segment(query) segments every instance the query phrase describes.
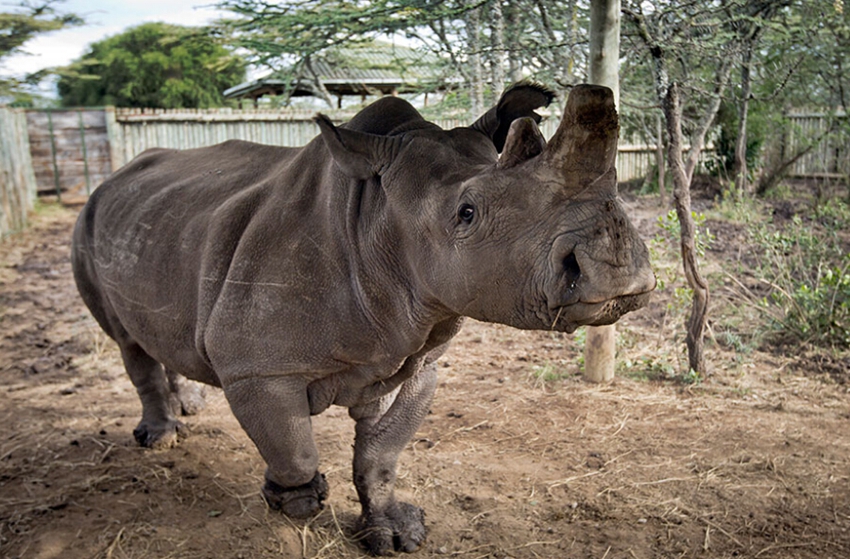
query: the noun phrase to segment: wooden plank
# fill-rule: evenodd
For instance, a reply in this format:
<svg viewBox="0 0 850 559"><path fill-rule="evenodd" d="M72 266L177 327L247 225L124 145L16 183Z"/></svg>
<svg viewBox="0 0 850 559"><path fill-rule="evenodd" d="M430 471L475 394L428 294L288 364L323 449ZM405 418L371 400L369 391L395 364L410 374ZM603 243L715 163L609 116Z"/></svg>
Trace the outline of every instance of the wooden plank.
<svg viewBox="0 0 850 559"><path fill-rule="evenodd" d="M109 147L110 165L112 170L116 170L123 166L125 162L123 150L124 140L121 127L117 124L115 113L115 107L107 107L105 111L105 120L107 136L107 140Z"/></svg>
<svg viewBox="0 0 850 559"><path fill-rule="evenodd" d="M77 190L81 184L89 184L91 189L99 184L111 173L110 149L105 110L75 110L71 111L28 111L27 122L30 133L30 151L38 191L47 193L55 190L57 183L60 191ZM51 164L54 148L56 157L56 165ZM86 179L88 166L88 182ZM53 134L51 138L51 123Z"/></svg>
<svg viewBox="0 0 850 559"><path fill-rule="evenodd" d="M24 227L27 222L27 213L32 209L36 194L36 182L32 169L31 158L29 152L26 115L19 111L0 107L0 240L10 233Z"/></svg>

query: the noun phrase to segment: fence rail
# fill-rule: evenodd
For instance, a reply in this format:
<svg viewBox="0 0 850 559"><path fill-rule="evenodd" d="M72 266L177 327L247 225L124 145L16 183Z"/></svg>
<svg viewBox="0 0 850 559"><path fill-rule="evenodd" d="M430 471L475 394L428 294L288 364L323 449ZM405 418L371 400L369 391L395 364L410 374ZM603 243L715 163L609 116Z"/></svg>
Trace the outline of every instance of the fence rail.
<svg viewBox="0 0 850 559"><path fill-rule="evenodd" d="M0 240L12 232L23 228L26 224L28 211L32 209L36 194L36 180L34 175L30 153L26 117L25 113L11 109L0 108Z"/></svg>
<svg viewBox="0 0 850 559"><path fill-rule="evenodd" d="M312 120L314 112L301 110L203 109L199 110L119 109L109 107L103 110L28 111L27 116L32 157L38 191L84 194L99 184L111 171L119 168L147 149L155 147L177 149L188 149L209 146L232 138L279 146L296 147L305 145L320 132ZM790 114L791 124L785 140L786 153L791 153L809 144L814 144L806 156L799 159L791 170L792 176L813 177L847 175L850 171L850 138L834 132L828 114ZM645 177L655 165L655 146L637 145L638 141L621 137L617 163L618 177L623 182ZM436 119L435 123L445 129L468 125L473 118ZM559 119L551 117L541 123L541 131L547 139L554 135ZM353 116L352 112L330 111L327 115L336 122L344 122ZM706 152L702 159L713 157L713 153ZM20 112L16 120L20 129Z"/></svg>
<svg viewBox="0 0 850 559"><path fill-rule="evenodd" d="M315 112L299 111L267 111L227 109L188 110L149 110L108 108L106 114L113 168L122 166L145 150L152 147L187 149L208 146L231 139L237 139L287 147L299 147L305 145L320 132L312 120ZM655 147L649 146L621 145L618 161L618 177L622 182L645 176L654 163ZM442 119L433 121L443 129L467 126L471 119ZM542 123L541 131L547 139L553 135L559 122L551 117ZM331 112L327 115L336 122L344 122L352 117L353 113Z"/></svg>

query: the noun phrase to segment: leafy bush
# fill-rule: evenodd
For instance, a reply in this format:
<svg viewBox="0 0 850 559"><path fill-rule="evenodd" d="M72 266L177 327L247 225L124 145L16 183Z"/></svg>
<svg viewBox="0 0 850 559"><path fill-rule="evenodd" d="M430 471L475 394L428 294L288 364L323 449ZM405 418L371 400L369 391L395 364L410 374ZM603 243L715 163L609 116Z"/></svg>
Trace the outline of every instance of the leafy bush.
<svg viewBox="0 0 850 559"><path fill-rule="evenodd" d="M824 217L830 221L829 229L821 230L804 223L797 215L781 230L774 229L762 223L750 227L750 236L755 248L761 280L770 287L770 293L759 302L770 318L772 332L780 338L787 337L821 346L844 348L850 347L850 254L843 248L838 232L850 224L842 218L849 215L846 208L834 208Z"/></svg>
<svg viewBox="0 0 850 559"><path fill-rule="evenodd" d="M692 211L691 214L695 227L695 234L694 238L695 248L698 256L702 258L715 239L714 235L710 231L705 225L707 218L705 214ZM670 210L667 214L658 217L658 225L666 234L667 240L677 247L681 237L680 226L676 210Z"/></svg>

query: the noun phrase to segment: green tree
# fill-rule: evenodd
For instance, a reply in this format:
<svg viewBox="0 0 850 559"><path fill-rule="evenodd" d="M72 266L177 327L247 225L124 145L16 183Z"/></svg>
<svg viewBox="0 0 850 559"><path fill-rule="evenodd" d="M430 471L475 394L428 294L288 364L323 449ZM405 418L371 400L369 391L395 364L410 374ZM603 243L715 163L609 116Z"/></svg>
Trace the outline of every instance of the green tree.
<svg viewBox="0 0 850 559"><path fill-rule="evenodd" d="M225 0L216 6L232 13L234 17L221 20L217 26L217 33L230 44L245 51L250 62L257 67L270 69L281 79L293 83L297 81L311 83L320 94L322 86L313 67L313 61L327 50L373 39L377 36L412 31L418 26L426 26L433 22L447 19L462 13L467 9L462 2L444 2L436 0L379 0L371 2L354 2L347 0L310 0L282 3L259 0Z"/></svg>
<svg viewBox="0 0 850 559"><path fill-rule="evenodd" d="M633 74L642 76L643 87L634 91L649 94L649 102L660 106L664 116L668 141L668 163L673 181L673 195L680 228L680 246L685 274L692 293L691 313L688 320L686 340L690 370L698 374L705 374L704 338L710 294L709 286L700 272L695 244L695 226L691 209L690 186L709 130L716 116L729 83L732 68L739 55L739 43L731 23L741 12L742 4L749 0L718 0L696 3L679 0L659 0L651 4L633 0L625 0L623 4L624 34L632 54L632 63L643 66L644 71ZM683 159L684 132L682 122L685 118L697 121L690 126L688 159ZM647 90L647 75L651 76L651 94Z"/></svg>
<svg viewBox="0 0 850 559"><path fill-rule="evenodd" d="M347 0L306 0L282 3L262 0L223 0L216 6L232 13L234 17L223 19L217 26L219 34L233 45L246 50L252 64L272 70L283 79L309 81L315 78L310 62L328 48L389 35L401 35L443 58L454 75L462 77L472 111L478 113L496 99L506 84L528 76L558 86L563 90L584 79L586 74L586 32L589 9L588 0L377 0L366 2Z"/></svg>
<svg viewBox="0 0 850 559"><path fill-rule="evenodd" d="M756 54L758 62L754 64L753 92L752 96L753 110L757 120L766 124L763 133L747 140L747 144L757 144L760 149L757 156L762 166L756 174L755 193L762 194L777 184L793 166L795 162L809 153L821 142L837 138L836 145L845 145L846 140L842 140L848 133L848 119L839 115L847 114L850 103L850 76L846 70L847 61L850 56L850 16L845 9L843 0L794 0L786 11L782 21L769 27ZM801 108L823 112L828 120L823 131L790 149L784 143L785 135L776 131L790 131L791 123L787 117L787 111Z"/></svg>
<svg viewBox="0 0 850 559"><path fill-rule="evenodd" d="M84 21L75 14L57 12L55 6L59 0L50 0L35 2L25 0L8 7L8 11L0 12L0 65L7 56L24 52L24 44L37 35L62 29L71 26L81 25ZM13 104L26 105L32 102L31 86L39 82L50 71L46 69L26 76L0 76L0 99L10 99Z"/></svg>
<svg viewBox="0 0 850 559"><path fill-rule="evenodd" d="M111 105L122 107L181 108L202 108L224 105L222 91L245 80L245 62L215 42L204 30L160 23L148 23L130 29L120 34L93 44L87 53L64 70L57 86L63 106L88 106Z"/></svg>

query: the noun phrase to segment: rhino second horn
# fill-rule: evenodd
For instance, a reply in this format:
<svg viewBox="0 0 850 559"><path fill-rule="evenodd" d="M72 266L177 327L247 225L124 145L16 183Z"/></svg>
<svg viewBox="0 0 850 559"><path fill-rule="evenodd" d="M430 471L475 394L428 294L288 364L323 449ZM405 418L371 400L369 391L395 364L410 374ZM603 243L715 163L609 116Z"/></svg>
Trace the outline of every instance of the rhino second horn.
<svg viewBox="0 0 850 559"><path fill-rule="evenodd" d="M499 157L498 168L505 169L513 167L542 153L546 146L546 142L534 119L530 117L525 117L514 120L507 135L504 149Z"/></svg>
<svg viewBox="0 0 850 559"><path fill-rule="evenodd" d="M556 132L549 142L544 153L545 160L549 165L578 180L583 184L590 184L611 169L614 164L617 151L618 131L618 118L612 90L603 86L582 84L574 87L570 93L562 119Z"/></svg>

